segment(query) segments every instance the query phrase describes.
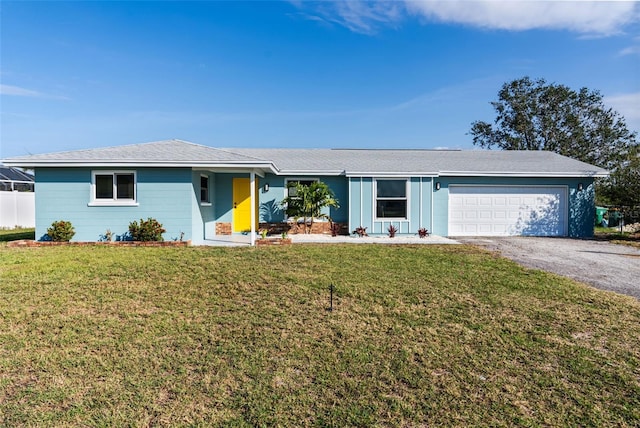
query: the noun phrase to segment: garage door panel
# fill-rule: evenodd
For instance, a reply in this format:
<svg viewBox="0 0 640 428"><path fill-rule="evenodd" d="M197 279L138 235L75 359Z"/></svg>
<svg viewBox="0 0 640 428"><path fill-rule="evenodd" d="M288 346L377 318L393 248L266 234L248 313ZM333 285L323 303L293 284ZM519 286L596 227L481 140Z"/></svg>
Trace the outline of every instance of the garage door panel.
<svg viewBox="0 0 640 428"><path fill-rule="evenodd" d="M479 234L484 234L492 232L492 228L490 224L479 224L477 228L477 232L481 233Z"/></svg>
<svg viewBox="0 0 640 428"><path fill-rule="evenodd" d="M506 211L494 211L493 214L493 218L497 220L503 220L507 218L507 214Z"/></svg>
<svg viewBox="0 0 640 428"><path fill-rule="evenodd" d="M520 235L547 236L562 236L566 235L567 192L565 187L552 186L452 186L449 189L449 234L453 236L497 236Z"/></svg>

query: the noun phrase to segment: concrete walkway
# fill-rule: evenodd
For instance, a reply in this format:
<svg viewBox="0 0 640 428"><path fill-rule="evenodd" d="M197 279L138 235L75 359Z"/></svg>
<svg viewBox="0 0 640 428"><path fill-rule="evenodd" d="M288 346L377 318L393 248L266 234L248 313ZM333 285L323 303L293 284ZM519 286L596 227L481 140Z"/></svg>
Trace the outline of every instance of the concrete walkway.
<svg viewBox="0 0 640 428"><path fill-rule="evenodd" d="M459 242L444 237L432 235L425 238L420 238L414 235L405 236L401 235L391 238L387 236L371 236L367 237L341 236L331 237L330 235L314 234L307 235L303 234L294 234L288 236L292 239L292 244L335 244L339 243L362 244L438 244L458 244ZM210 246L250 246L250 237L247 235L228 235L226 236L219 236L214 239L207 240L201 245Z"/></svg>
<svg viewBox="0 0 640 428"><path fill-rule="evenodd" d="M290 235L293 244L316 243L328 243L326 244L337 243L366 244L459 244L454 240L439 236L431 235L425 238L420 238L415 235L399 235L391 239L387 235L379 236L360 237L352 236L339 236L333 237L329 235L311 235L297 234L295 235Z"/></svg>

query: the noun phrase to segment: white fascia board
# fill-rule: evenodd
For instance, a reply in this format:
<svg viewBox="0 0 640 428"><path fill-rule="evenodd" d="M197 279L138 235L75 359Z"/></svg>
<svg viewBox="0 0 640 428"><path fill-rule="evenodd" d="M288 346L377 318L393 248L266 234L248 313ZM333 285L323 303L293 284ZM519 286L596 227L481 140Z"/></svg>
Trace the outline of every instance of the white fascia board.
<svg viewBox="0 0 640 428"><path fill-rule="evenodd" d="M278 171L272 163L238 162L197 162L187 161L183 162L143 161L116 161L80 161L39 160L35 161L8 160L3 163L8 166L19 166L31 168L38 167L107 167L111 168L116 167L120 168L143 167L175 167L206 168L226 169L239 168L251 170L259 169L263 170Z"/></svg>
<svg viewBox="0 0 640 428"><path fill-rule="evenodd" d="M348 177L374 177L389 178L398 177L402 178L411 177L436 177L440 175L437 173L428 173L420 172L422 173L408 172L347 172L345 175Z"/></svg>
<svg viewBox="0 0 640 428"><path fill-rule="evenodd" d="M307 170L279 170L275 175L288 176L337 176L344 175L344 170L315 170L311 171Z"/></svg>
<svg viewBox="0 0 640 428"><path fill-rule="evenodd" d="M541 172L537 173L531 172L489 172L485 171L479 172L467 171L469 172L453 171L442 171L438 176L449 177L520 177L543 178L580 178L587 177L600 178L609 176L609 172L588 171L574 172Z"/></svg>

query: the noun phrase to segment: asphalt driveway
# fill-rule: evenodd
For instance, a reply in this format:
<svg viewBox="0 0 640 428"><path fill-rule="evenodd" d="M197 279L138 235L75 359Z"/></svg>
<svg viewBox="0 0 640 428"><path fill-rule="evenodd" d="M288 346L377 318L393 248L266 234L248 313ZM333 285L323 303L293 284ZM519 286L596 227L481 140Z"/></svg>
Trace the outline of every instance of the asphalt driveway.
<svg viewBox="0 0 640 428"><path fill-rule="evenodd" d="M480 246L490 250L496 251L526 267L535 268L566 276L601 289L629 295L640 300L640 250L629 246L613 244L608 242L591 240L556 238L522 237L511 237L499 238L491 237L489 238L455 238L460 242Z"/></svg>

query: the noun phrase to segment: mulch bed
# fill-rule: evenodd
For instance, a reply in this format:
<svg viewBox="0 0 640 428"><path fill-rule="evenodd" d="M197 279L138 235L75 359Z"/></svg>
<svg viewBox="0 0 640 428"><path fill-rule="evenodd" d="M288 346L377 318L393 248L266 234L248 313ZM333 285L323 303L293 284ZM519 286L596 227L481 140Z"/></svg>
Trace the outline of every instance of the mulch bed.
<svg viewBox="0 0 640 428"><path fill-rule="evenodd" d="M191 245L191 240L183 241L152 241L148 242L136 241L123 241L101 242L62 242L46 241L24 240L17 240L6 243L8 247L38 247L61 246L117 246L140 247L185 247Z"/></svg>

